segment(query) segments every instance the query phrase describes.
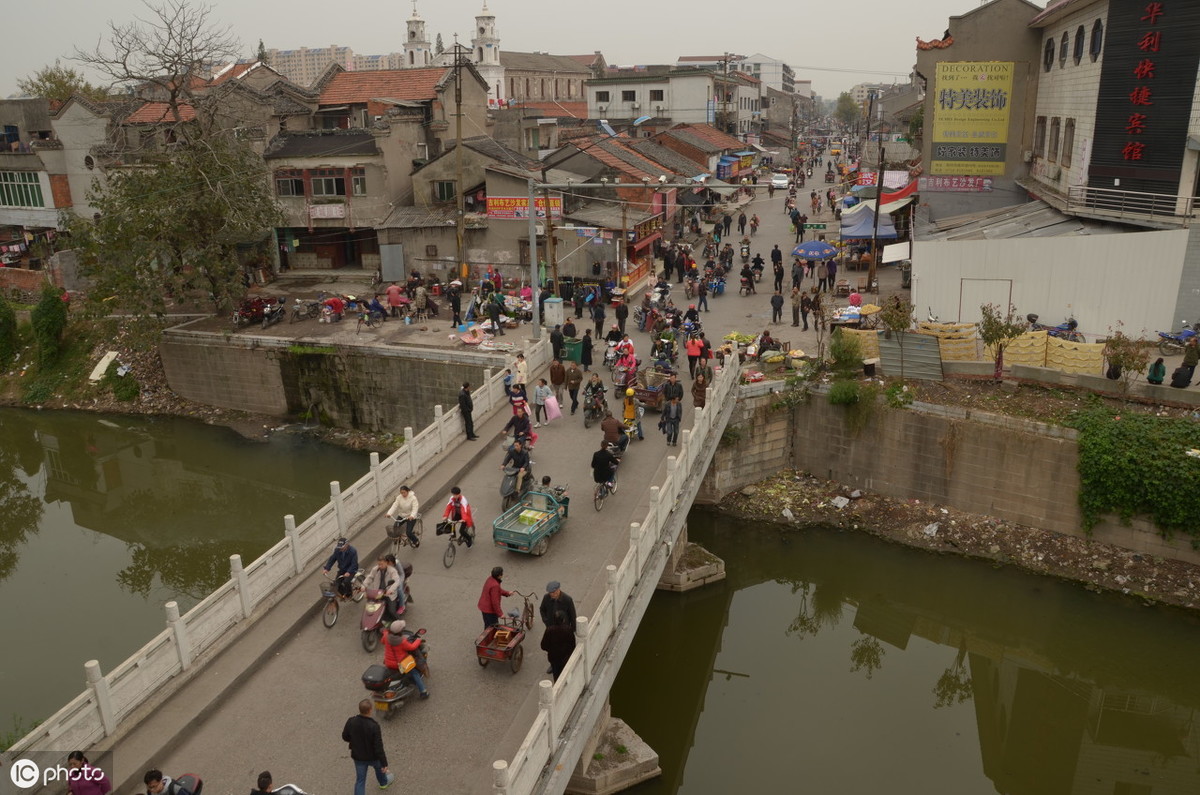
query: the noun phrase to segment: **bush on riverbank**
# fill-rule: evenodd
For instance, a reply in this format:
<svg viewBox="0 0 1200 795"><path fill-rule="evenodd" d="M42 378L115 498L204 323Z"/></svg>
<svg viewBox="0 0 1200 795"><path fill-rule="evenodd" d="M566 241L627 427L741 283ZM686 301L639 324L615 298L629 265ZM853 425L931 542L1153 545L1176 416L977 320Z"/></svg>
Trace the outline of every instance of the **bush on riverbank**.
<svg viewBox="0 0 1200 795"><path fill-rule="evenodd" d="M43 289L39 302L32 311L32 324L37 350L37 358L39 366L51 365L56 362L62 350L64 334L68 324L68 305L62 298L61 292L54 287L48 286Z"/></svg>
<svg viewBox="0 0 1200 795"><path fill-rule="evenodd" d="M6 369L15 358L19 347L18 327L15 310L6 297L0 294L0 370Z"/></svg>

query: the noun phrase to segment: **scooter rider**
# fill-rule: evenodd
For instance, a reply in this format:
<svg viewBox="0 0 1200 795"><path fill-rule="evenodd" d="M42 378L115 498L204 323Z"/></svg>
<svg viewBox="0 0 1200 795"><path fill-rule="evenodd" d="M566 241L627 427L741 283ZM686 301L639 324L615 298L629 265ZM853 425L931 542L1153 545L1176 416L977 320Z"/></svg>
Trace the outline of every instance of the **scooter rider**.
<svg viewBox="0 0 1200 795"><path fill-rule="evenodd" d="M523 448L522 442L518 439L508 451L501 465L502 470L509 466L517 469L516 480L516 491L518 495L523 493L522 487L529 470L529 455Z"/></svg>
<svg viewBox="0 0 1200 795"><path fill-rule="evenodd" d="M341 537L337 541L333 552L322 568L327 574L336 562L338 569L336 583L337 591L342 597L347 598L351 596L352 590L351 578L358 572L359 566L357 549L350 545L345 537Z"/></svg>
<svg viewBox="0 0 1200 795"><path fill-rule="evenodd" d="M377 566L367 577L363 587L369 590L378 590L383 591L383 600L385 604L385 620L391 620L399 617L405 610L403 595L403 576L395 562L394 556L388 555L380 555L377 561Z"/></svg>
<svg viewBox="0 0 1200 795"><path fill-rule="evenodd" d="M464 528L463 533L463 538L468 548L472 547L475 527L469 502L458 485L451 488L451 494L444 511L442 519L449 522L461 522Z"/></svg>
<svg viewBox="0 0 1200 795"><path fill-rule="evenodd" d="M683 315L683 320L692 323L697 323L700 321L699 312L695 304L690 304L687 310Z"/></svg>
<svg viewBox="0 0 1200 795"><path fill-rule="evenodd" d="M598 399L601 406L606 405L605 387L600 378L599 373L593 372L590 378L583 388L583 394L585 410L592 405L593 401Z"/></svg>
<svg viewBox="0 0 1200 795"><path fill-rule="evenodd" d="M385 514L386 519L395 517L406 522L405 533L411 545L415 550L419 545L419 540L415 534L414 529L419 509L419 502L417 497L408 485L402 485L394 502Z"/></svg>
<svg viewBox="0 0 1200 795"><path fill-rule="evenodd" d="M408 673L423 699L429 697L429 691L420 672L423 667L420 657L421 638L405 631L406 623L402 620L396 620L391 623L384 639L384 664L393 674L394 680L400 677L400 666L405 657L412 655L416 666Z"/></svg>
<svg viewBox="0 0 1200 795"><path fill-rule="evenodd" d="M615 444L623 452L626 448L628 444L628 437L625 431L624 425L606 409L605 416L600 425L603 435L603 442L606 444Z"/></svg>
<svg viewBox="0 0 1200 795"><path fill-rule="evenodd" d="M528 417L523 409L518 409L514 415L503 428L504 432L511 432L515 441L528 443L532 437L532 427Z"/></svg>
<svg viewBox="0 0 1200 795"><path fill-rule="evenodd" d="M608 343L616 344L620 342L623 336L618 325L614 323L611 327L610 331L606 334L604 340Z"/></svg>

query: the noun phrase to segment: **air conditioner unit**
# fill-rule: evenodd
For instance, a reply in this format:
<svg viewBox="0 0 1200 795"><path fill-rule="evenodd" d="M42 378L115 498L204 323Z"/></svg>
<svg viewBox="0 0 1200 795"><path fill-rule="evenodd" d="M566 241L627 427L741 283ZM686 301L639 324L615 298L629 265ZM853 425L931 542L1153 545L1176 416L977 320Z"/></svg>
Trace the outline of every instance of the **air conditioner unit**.
<svg viewBox="0 0 1200 795"><path fill-rule="evenodd" d="M608 108L607 104L601 104L597 106L600 113L604 113L606 112Z"/></svg>
<svg viewBox="0 0 1200 795"><path fill-rule="evenodd" d="M630 105L631 109L636 110L640 109L640 103L634 102Z"/></svg>
<svg viewBox="0 0 1200 795"><path fill-rule="evenodd" d="M1022 157L1023 161L1027 163L1032 162L1033 154L1032 150L1024 150Z"/></svg>
<svg viewBox="0 0 1200 795"><path fill-rule="evenodd" d="M655 111L656 115L661 117L662 115L663 109L663 105L659 105L655 107Z"/></svg>

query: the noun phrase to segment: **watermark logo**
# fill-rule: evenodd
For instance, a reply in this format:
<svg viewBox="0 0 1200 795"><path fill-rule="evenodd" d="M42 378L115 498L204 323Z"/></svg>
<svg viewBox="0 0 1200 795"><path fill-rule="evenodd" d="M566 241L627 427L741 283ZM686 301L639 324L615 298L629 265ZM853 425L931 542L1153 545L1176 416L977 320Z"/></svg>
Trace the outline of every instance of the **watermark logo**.
<svg viewBox="0 0 1200 795"><path fill-rule="evenodd" d="M36 763L28 759L20 759L15 762L10 769L10 778L13 784L20 789L27 789L38 785L41 779L41 770Z"/></svg>

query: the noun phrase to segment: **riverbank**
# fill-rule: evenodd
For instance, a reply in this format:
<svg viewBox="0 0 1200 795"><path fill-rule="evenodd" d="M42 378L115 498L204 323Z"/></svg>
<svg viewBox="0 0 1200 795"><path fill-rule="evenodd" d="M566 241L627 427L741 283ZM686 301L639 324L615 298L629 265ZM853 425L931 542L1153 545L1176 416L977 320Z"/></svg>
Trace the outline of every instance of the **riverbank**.
<svg viewBox="0 0 1200 795"><path fill-rule="evenodd" d="M821 525L868 533L882 539L933 552L985 559L1000 565L1014 565L1032 573L1048 575L1077 582L1092 590L1108 590L1138 597L1148 602L1161 603L1192 609L1200 608L1200 568L1185 563L1137 553L1130 550L915 500L901 500L852 488L795 470L789 470L730 494L717 505L716 510L734 517L772 523L798 529L808 525Z"/></svg>

